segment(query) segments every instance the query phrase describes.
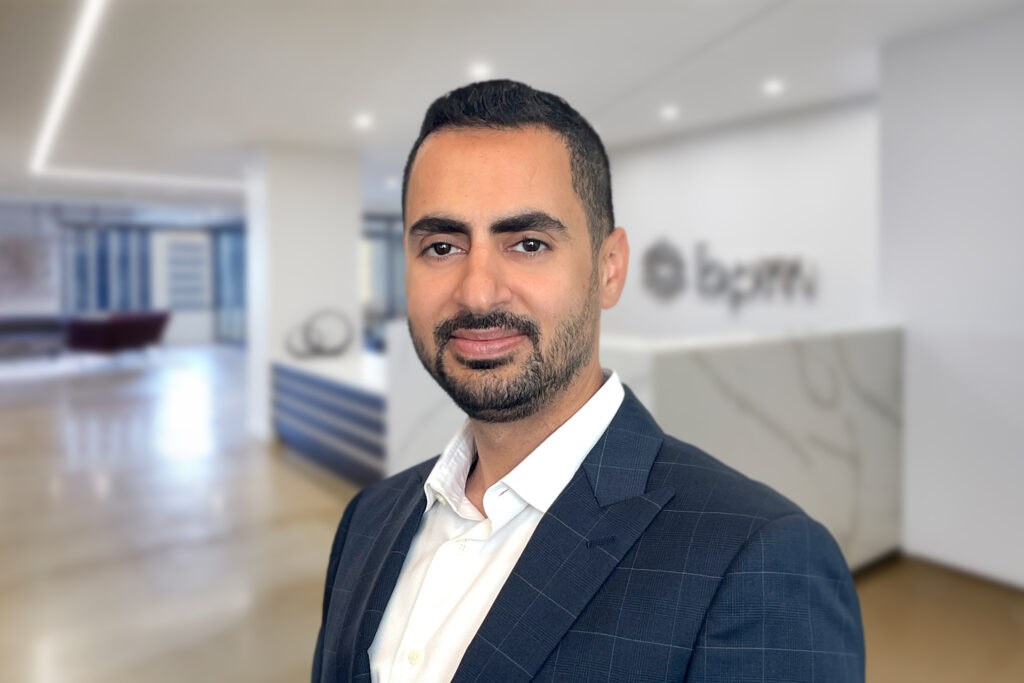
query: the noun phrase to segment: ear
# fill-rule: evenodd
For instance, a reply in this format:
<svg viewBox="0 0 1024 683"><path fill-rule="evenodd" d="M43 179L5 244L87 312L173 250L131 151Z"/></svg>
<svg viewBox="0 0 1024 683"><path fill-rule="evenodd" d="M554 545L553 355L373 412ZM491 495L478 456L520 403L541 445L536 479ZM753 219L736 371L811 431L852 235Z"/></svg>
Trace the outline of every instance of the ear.
<svg viewBox="0 0 1024 683"><path fill-rule="evenodd" d="M614 306L618 301L626 281L629 262L629 245L624 228L619 227L606 237L600 251L598 259L599 277L599 286L602 309L608 309Z"/></svg>

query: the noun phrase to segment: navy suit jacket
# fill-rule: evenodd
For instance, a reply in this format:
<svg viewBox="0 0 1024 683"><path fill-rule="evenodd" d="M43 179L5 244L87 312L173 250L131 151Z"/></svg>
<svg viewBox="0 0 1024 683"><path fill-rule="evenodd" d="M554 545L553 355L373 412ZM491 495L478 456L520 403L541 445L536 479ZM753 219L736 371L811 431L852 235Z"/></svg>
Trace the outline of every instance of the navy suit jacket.
<svg viewBox="0 0 1024 683"><path fill-rule="evenodd" d="M752 481L698 449L664 434L630 390L608 428L540 523L467 649L453 680L461 682L550 681L686 681L690 682L789 681L855 682L864 680L864 646L858 599L845 560L830 534L796 505L763 484ZM370 681L368 650L420 523L425 503L423 484L437 458L363 489L349 505L339 525L330 555L320 632L314 653L313 682Z"/></svg>

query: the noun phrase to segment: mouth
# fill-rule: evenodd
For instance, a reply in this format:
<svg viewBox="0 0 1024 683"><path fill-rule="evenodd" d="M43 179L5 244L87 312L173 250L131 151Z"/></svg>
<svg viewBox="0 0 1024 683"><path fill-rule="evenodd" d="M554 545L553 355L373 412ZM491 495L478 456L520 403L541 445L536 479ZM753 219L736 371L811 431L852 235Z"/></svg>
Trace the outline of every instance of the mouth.
<svg viewBox="0 0 1024 683"><path fill-rule="evenodd" d="M473 359L493 358L507 354L529 338L526 335L516 330L505 328L487 328L485 329L457 329L451 334L450 343L456 353L464 358Z"/></svg>

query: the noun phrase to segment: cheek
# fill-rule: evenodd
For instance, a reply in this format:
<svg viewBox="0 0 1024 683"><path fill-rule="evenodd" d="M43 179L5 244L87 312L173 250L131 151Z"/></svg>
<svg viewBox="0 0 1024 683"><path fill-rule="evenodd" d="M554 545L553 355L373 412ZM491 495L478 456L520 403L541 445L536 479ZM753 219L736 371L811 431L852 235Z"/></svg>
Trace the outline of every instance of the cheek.
<svg viewBox="0 0 1024 683"><path fill-rule="evenodd" d="M577 273L575 269L566 268L556 272L540 281L534 281L530 287L522 292L522 299L528 312L541 324L550 323L556 324L577 313L585 301L590 296L589 271Z"/></svg>
<svg viewBox="0 0 1024 683"><path fill-rule="evenodd" d="M407 314L412 330L425 342L432 345L434 327L441 321L441 314L443 306L443 299L438 287L418 281L413 277L407 277L406 284L406 294Z"/></svg>
<svg viewBox="0 0 1024 683"><path fill-rule="evenodd" d="M420 337L425 340L432 336L432 331L435 323L432 322L430 317L424 313L422 306L417 306L413 300L409 300L407 313L411 329Z"/></svg>

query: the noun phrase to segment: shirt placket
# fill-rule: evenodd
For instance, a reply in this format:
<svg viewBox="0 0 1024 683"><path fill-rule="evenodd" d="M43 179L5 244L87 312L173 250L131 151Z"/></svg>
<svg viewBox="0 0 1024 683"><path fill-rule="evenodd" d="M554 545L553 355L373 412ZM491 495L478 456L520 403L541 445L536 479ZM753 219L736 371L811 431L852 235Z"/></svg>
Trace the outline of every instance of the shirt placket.
<svg viewBox="0 0 1024 683"><path fill-rule="evenodd" d="M484 520L468 528L460 524L453 525L454 536L440 545L435 552L426 572L392 665L392 681L419 681L429 670L430 644L436 636L440 626L456 607L478 572L477 561L482 541L469 538L483 532L489 534L489 522ZM462 590L452 590L455 586Z"/></svg>

